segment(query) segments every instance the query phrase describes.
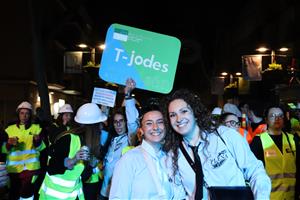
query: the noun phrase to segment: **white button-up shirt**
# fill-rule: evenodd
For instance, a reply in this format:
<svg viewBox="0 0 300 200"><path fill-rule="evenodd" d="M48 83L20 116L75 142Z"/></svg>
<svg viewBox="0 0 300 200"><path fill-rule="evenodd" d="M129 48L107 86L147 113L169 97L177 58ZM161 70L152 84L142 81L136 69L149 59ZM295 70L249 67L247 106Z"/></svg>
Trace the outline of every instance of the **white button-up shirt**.
<svg viewBox="0 0 300 200"><path fill-rule="evenodd" d="M205 187L216 186L246 186L245 180L249 181L250 186L255 198L260 200L269 199L271 188L271 181L267 174L261 161L257 159L250 149L248 144L240 134L234 130L220 125L218 132L225 142L225 144L218 135L214 133L210 133L207 138L208 144L206 147L204 141L200 140L201 143L198 150L198 153L201 159L205 185L203 194L203 199L208 199L208 193ZM193 193L195 185L195 174L180 149L178 161L179 169L185 188L189 195ZM190 155L192 155L191 149L185 144Z"/></svg>
<svg viewBox="0 0 300 200"><path fill-rule="evenodd" d="M114 171L109 199L132 199L145 200L156 199L154 200L163 199L185 199L186 195L179 177L177 177L175 182L172 176L172 171L169 167L172 166L167 164L167 160L171 161L171 159L167 159L166 154L160 150L157 154L153 148L153 147L144 140L141 145L129 151L125 154L122 157L117 163ZM154 166L152 171L150 165ZM146 160L145 156L150 158Z"/></svg>

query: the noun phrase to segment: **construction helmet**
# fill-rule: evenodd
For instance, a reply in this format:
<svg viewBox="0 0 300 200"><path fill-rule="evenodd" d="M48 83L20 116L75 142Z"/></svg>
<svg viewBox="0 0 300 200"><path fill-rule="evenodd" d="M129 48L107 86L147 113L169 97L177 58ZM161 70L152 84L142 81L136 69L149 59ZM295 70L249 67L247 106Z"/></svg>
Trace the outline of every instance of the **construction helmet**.
<svg viewBox="0 0 300 200"><path fill-rule="evenodd" d="M70 104L64 104L63 106L59 108L58 112L59 114L64 113L73 113L73 110Z"/></svg>
<svg viewBox="0 0 300 200"><path fill-rule="evenodd" d="M100 109L95 103L86 103L79 107L79 108L74 119L77 123L84 124L92 124L102 122L106 120L107 118L107 117Z"/></svg>
<svg viewBox="0 0 300 200"><path fill-rule="evenodd" d="M211 114L214 115L221 115L222 113L222 109L220 107L216 107L212 110Z"/></svg>
<svg viewBox="0 0 300 200"><path fill-rule="evenodd" d="M20 109L27 109L32 110L32 105L28 102L26 101L24 101L20 104L19 104L16 110L17 111Z"/></svg>

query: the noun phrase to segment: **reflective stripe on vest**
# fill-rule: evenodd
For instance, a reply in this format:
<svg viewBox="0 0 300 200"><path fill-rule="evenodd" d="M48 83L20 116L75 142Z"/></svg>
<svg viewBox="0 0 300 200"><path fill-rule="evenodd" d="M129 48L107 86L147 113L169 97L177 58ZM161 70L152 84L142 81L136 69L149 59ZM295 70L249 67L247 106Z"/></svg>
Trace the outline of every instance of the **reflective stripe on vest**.
<svg viewBox="0 0 300 200"><path fill-rule="evenodd" d="M46 174L53 183L64 187L74 187L77 182L77 180L73 181L63 179L55 176L50 176L47 172Z"/></svg>
<svg viewBox="0 0 300 200"><path fill-rule="evenodd" d="M70 192L66 193L55 190L48 187L43 183L41 187L41 188L45 193L45 194L56 198L61 199L76 198L78 196L83 195L82 187L77 190Z"/></svg>
<svg viewBox="0 0 300 200"><path fill-rule="evenodd" d="M83 199L82 186L81 177L80 179L81 174L84 169L84 166L82 162L77 162L73 168L73 169L68 170L68 169L62 174L50 175L47 173L44 179L43 184L40 190L40 193L41 197L50 196L52 197L50 198L64 199L76 199L77 196L79 199ZM70 134L71 138L70 147L70 151L68 156L69 158L73 158L76 154L76 153L80 148L81 145L79 136L72 134Z"/></svg>
<svg viewBox="0 0 300 200"><path fill-rule="evenodd" d="M293 186L288 186L286 187L282 185L278 185L277 187L272 188L271 192L280 192L278 191L283 192L291 192L295 191L295 187Z"/></svg>
<svg viewBox="0 0 300 200"><path fill-rule="evenodd" d="M268 176L272 179L287 178L296 178L296 177L295 173L285 173L283 174L276 174L270 175Z"/></svg>
<svg viewBox="0 0 300 200"><path fill-rule="evenodd" d="M29 149L31 150L17 151L12 152L8 155L13 156L18 156L26 154L35 154L38 152L34 149Z"/></svg>
<svg viewBox="0 0 300 200"><path fill-rule="evenodd" d="M280 151L268 133L265 132L260 135L260 137L264 151L265 166L267 173L271 179L272 183L271 199L277 200L286 199L294 199L295 191L295 184L296 180L295 176L296 170L296 162L295 157L292 152L296 150L295 144L293 139L293 135L287 133L291 146L289 145L286 134L282 133L282 151Z"/></svg>
<svg viewBox="0 0 300 200"><path fill-rule="evenodd" d="M39 162L39 159L35 157L34 158L26 159L28 160L14 161L10 161L12 160L7 161L7 166L11 166L24 165L30 163Z"/></svg>
<svg viewBox="0 0 300 200"><path fill-rule="evenodd" d="M9 137L17 137L19 138L17 147L12 147L11 150L6 152L8 154L6 162L7 162L7 171L10 173L19 173L25 170L36 170L40 169L39 155L39 151L43 150L46 147L43 141L39 147L34 147L33 140L33 136L40 134L41 130L42 130L38 124L33 124L28 128L26 130L24 125L18 125L14 124L6 128L6 131Z"/></svg>

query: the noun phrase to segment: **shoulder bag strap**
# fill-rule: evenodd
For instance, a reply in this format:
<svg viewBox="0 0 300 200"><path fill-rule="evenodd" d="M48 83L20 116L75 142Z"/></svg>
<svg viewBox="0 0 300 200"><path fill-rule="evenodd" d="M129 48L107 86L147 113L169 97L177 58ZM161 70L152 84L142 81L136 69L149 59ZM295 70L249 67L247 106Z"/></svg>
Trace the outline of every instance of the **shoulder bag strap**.
<svg viewBox="0 0 300 200"><path fill-rule="evenodd" d="M180 149L188 162L191 167L194 171L195 172L196 172L196 168L194 167L196 167L194 162L191 158L183 145L182 140L179 144Z"/></svg>

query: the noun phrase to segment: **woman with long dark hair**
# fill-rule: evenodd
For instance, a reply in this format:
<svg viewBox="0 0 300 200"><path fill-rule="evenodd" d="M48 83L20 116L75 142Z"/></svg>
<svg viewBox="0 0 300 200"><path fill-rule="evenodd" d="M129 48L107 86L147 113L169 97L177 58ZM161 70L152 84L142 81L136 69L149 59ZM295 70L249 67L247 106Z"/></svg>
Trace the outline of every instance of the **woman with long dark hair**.
<svg viewBox="0 0 300 200"><path fill-rule="evenodd" d="M246 181L249 181L250 186L255 199L269 199L271 187L270 180L265 171L261 161L257 160L251 151L246 141L235 131L227 127L214 124L210 114L199 98L197 94L185 89L181 89L174 92L167 97L164 104L165 117L168 122L168 128L169 132L166 137L164 148L172 154L174 172L178 171L181 175L184 186L191 199L207 199L211 193L207 194L207 189L216 186L246 186Z"/></svg>
<svg viewBox="0 0 300 200"><path fill-rule="evenodd" d="M49 154L50 157L46 175L39 192L40 196L39 198L44 200L47 199L67 199L71 200L80 199L97 199L98 193L94 188L97 183L93 182L85 188L83 188L83 182L89 181L87 180L93 177L93 173L96 166L92 157L96 157L99 153L99 136L99 123L106 120L107 116L103 114L97 105L93 103L86 103L79 108L74 119L80 126L61 133L56 137L51 146Z"/></svg>
<svg viewBox="0 0 300 200"><path fill-rule="evenodd" d="M125 109L121 108L116 109L112 116L110 123L111 128L109 133L111 138L109 144L108 150L104 160L104 177L101 190L101 198L106 200L109 196L109 194L111 183L111 181L115 165L122 155L122 151L129 146L135 146L136 135L138 127L138 119L139 113L135 106L135 99L131 97L130 93L135 87L136 82L132 79L127 79L126 83L126 87L124 88L125 98Z"/></svg>

